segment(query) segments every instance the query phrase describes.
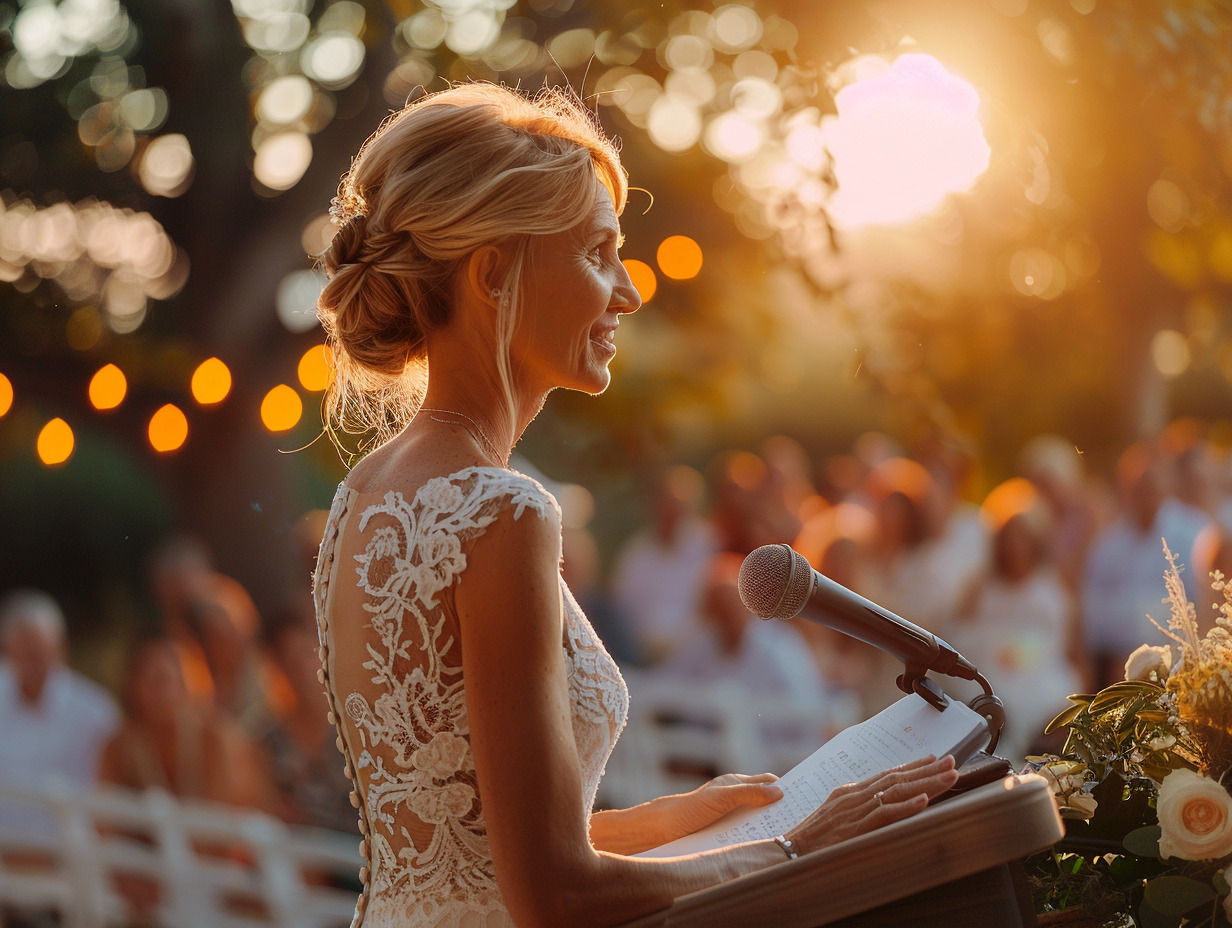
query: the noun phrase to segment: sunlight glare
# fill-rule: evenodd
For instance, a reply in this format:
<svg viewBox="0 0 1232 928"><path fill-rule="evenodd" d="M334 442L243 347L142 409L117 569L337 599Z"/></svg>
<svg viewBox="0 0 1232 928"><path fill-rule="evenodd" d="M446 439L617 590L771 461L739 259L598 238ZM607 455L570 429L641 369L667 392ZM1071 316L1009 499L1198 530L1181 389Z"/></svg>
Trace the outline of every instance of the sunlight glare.
<svg viewBox="0 0 1232 928"><path fill-rule="evenodd" d="M887 66L855 67L856 80L839 90L835 97L838 115L822 121L826 144L833 157L838 187L829 205L834 224L844 227L899 224L932 213L949 194L968 191L988 166L990 153L978 116L979 96L969 83L946 70L934 57L920 54L903 55Z"/></svg>

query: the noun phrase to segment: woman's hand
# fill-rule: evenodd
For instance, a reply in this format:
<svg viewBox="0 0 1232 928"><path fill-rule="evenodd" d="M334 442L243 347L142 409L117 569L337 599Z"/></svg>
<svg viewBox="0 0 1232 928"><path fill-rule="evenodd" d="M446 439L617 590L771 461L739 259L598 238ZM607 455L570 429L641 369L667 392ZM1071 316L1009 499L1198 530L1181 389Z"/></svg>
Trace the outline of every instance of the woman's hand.
<svg viewBox="0 0 1232 928"><path fill-rule="evenodd" d="M688 793L663 797L660 813L664 830L669 836L663 843L695 832L711 824L737 808L765 806L777 801L784 793L775 783L778 777L770 772L755 775L727 774L717 777Z"/></svg>
<svg viewBox="0 0 1232 928"><path fill-rule="evenodd" d="M688 793L663 796L629 809L600 811L590 817L590 837L595 848L629 856L659 846L708 826L733 810L742 807L759 807L778 801L783 792L775 783L777 777L769 772L756 775L726 774L713 779Z"/></svg>
<svg viewBox="0 0 1232 928"><path fill-rule="evenodd" d="M931 756L895 768L861 782L839 787L802 823L789 831L786 836L805 854L860 835L915 814L924 809L930 799L948 790L957 779L954 758L948 754L936 760Z"/></svg>

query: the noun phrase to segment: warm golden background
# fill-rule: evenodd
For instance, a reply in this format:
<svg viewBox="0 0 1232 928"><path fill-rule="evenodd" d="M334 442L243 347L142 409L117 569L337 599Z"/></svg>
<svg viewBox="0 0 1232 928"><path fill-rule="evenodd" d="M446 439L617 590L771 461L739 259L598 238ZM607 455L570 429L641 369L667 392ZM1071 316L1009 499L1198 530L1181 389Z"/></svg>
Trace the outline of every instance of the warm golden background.
<svg viewBox="0 0 1232 928"><path fill-rule="evenodd" d="M665 461L705 467L715 454L790 434L820 463L872 428L907 443L937 436L973 455L966 496L974 501L1011 472L1021 446L1039 432L1065 436L1102 475L1128 443L1187 416L1221 449L1232 443L1232 21L1226 4L1196 0L907 0L871 3L764 0L642 4L612 0L232 0L7 0L0 9L0 583L43 586L66 606L75 661L114 681L120 641L155 620L144 587L145 556L172 529L199 533L266 613L305 590L321 517L345 465L321 431L320 396L327 377L312 305L319 283L311 263L330 235L326 207L351 154L385 114L422 89L472 77L534 86L569 81L622 141L633 185L625 252L647 304L622 330L613 388L601 399L556 395L518 450L551 479L583 485L595 498L592 527L605 559L643 518L644 474Z"/></svg>

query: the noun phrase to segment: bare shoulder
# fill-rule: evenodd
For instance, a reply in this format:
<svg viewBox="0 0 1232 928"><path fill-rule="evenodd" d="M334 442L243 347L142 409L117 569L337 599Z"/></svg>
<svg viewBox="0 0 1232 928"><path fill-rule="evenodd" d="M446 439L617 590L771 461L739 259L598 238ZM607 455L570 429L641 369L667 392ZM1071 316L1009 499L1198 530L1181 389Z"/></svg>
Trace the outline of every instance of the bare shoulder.
<svg viewBox="0 0 1232 928"><path fill-rule="evenodd" d="M345 480L347 487L360 494L379 493L392 489L410 494L433 478L446 476L483 462L462 448L443 442L409 428L368 454L351 469Z"/></svg>

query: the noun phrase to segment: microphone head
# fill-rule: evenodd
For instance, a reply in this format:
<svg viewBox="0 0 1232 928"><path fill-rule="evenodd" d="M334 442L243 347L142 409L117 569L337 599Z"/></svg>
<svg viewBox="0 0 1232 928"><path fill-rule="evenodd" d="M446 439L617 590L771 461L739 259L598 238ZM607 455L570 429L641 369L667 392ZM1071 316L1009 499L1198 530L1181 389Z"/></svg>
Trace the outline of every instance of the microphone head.
<svg viewBox="0 0 1232 928"><path fill-rule="evenodd" d="M805 558L786 544L763 545L746 556L739 571L738 584L740 598L749 611L764 619L776 618L785 619L793 618L801 612L806 604L813 584L812 569Z"/></svg>

